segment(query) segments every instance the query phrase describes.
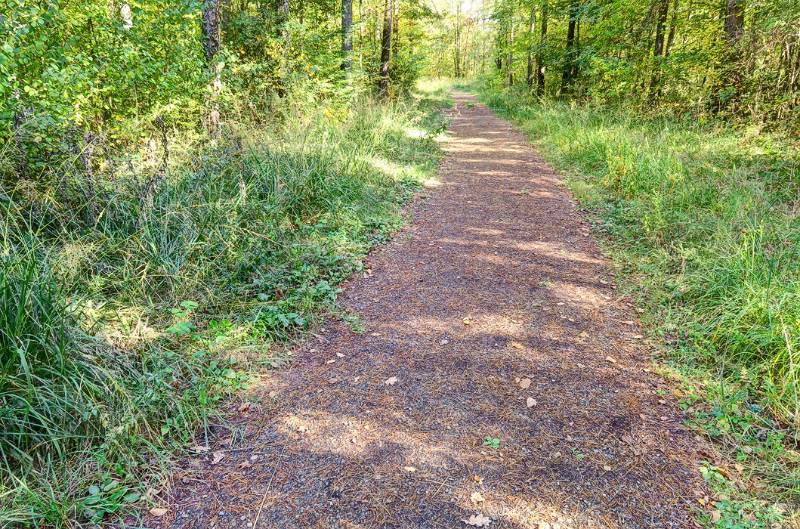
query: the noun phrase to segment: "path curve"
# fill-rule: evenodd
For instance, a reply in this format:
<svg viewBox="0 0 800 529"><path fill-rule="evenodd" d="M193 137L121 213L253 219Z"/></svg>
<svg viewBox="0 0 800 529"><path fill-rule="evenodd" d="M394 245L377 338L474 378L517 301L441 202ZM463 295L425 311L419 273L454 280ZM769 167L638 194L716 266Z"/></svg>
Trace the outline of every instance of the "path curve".
<svg viewBox="0 0 800 529"><path fill-rule="evenodd" d="M350 281L341 302L362 318L365 333L356 335L345 324L330 324L325 332L300 348L291 367L272 376L262 390L262 405L243 412L235 421L240 433L224 439L225 458L215 465L207 458L186 463L176 473L169 513L144 525L176 528L247 527L272 528L469 528L464 521L477 513L492 519L490 528L607 528L693 528L690 504L700 484L692 439L681 425L681 416L666 383L648 370L649 355L632 309L615 294L607 264L559 176L530 148L523 135L466 94L458 93L439 184L412 205L413 223L367 259L371 274ZM500 439L498 449L483 445L485 437Z"/></svg>

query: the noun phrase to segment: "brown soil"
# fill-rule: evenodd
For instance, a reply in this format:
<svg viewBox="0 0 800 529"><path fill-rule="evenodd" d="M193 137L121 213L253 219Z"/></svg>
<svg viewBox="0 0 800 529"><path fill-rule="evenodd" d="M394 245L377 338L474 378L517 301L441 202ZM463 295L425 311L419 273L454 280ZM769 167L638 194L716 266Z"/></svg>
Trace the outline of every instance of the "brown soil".
<svg viewBox="0 0 800 529"><path fill-rule="evenodd" d="M468 528L464 520L477 513L491 518L495 528L603 528L690 528L693 499L700 489L693 438L681 427L681 414L666 382L647 369L650 354L630 305L615 293L607 263L559 176L530 148L523 136L467 94L457 94L447 154L441 169L441 183L412 204L413 223L366 261L371 272L349 282L341 302L362 319L365 332L357 335L345 323L331 323L296 351L292 366L271 376L259 390L260 403L232 418L234 429L225 432L208 453L187 461L176 472L166 515L145 520L146 527L195 528L346 528ZM499 449L483 446L486 436L500 439ZM212 465L214 450L225 458Z"/></svg>

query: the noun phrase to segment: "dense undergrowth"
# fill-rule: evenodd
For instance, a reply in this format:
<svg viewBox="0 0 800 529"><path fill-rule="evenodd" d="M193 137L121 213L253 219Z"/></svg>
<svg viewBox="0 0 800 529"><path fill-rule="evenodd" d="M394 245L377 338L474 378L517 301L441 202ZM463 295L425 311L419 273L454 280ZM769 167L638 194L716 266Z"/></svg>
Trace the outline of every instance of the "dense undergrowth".
<svg viewBox="0 0 800 529"><path fill-rule="evenodd" d="M307 92L286 95L280 107L283 115L257 125L229 120L218 139L200 141L187 134L132 152L115 153L103 163L103 174L87 175L66 165L34 180L12 180L0 189L0 449L0 526L72 526L109 519L107 515L150 498L173 453L203 441L203 433L223 397L247 384L249 371L277 366L283 359L279 343L301 334L311 321L334 308L338 283L359 269L364 253L402 223L401 206L419 183L433 175L439 154L434 138L444 125L437 111L446 97L436 92L380 104L365 96L346 105L309 97Z"/></svg>
<svg viewBox="0 0 800 529"><path fill-rule="evenodd" d="M800 207L800 152L792 140L751 130L735 130L673 118L646 118L621 110L535 100L523 92L500 91L488 83L474 86L485 102L515 121L536 143L548 160L569 175L568 183L577 199L597 216L599 228L606 234L607 249L618 265L627 290L638 299L645 319L664 348L665 358L684 383L678 394L693 423L720 446L728 462L709 464L702 472L719 495L703 517L711 526L730 528L770 527L778 520L800 522L800 456L797 451L800 438Z"/></svg>

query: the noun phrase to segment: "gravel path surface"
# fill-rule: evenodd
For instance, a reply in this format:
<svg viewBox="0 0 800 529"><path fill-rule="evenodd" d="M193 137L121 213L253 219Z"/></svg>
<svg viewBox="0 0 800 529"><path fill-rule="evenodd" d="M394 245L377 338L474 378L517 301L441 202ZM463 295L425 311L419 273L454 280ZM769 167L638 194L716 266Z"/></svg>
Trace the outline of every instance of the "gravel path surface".
<svg viewBox="0 0 800 529"><path fill-rule="evenodd" d="M185 462L177 469L166 515L146 519L145 527L218 528L469 528L468 522L494 528L692 528L691 506L704 488L698 476L696 442L681 425L681 415L668 383L648 370L650 354L633 309L616 295L608 267L586 223L558 176L529 146L523 135L466 94L458 93L439 184L426 190L410 207L414 222L366 260L369 273L348 282L341 303L362 318L364 333L356 334L345 323L331 323L296 351L291 366L270 376L259 390L259 404L235 413L233 431L224 433L209 453Z"/></svg>

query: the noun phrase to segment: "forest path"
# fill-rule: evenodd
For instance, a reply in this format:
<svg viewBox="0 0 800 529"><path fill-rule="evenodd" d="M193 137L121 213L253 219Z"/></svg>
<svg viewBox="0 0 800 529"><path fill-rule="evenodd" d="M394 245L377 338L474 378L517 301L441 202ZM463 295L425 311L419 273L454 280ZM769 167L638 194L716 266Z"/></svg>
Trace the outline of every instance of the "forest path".
<svg viewBox="0 0 800 529"><path fill-rule="evenodd" d="M439 186L427 190L412 206L413 223L366 260L370 273L349 281L341 301L361 318L366 332L357 335L344 323L331 323L297 351L292 366L269 377L260 391L260 404L242 412L211 452L186 463L177 472L168 513L146 520L145 527L202 528L343 528L460 528L476 513L491 519L490 528L693 528L689 506L700 489L692 438L681 425L681 415L666 383L647 369L649 355L631 307L615 294L606 262L559 176L530 148L525 137L467 94L458 93Z"/></svg>

